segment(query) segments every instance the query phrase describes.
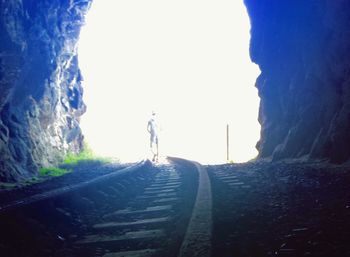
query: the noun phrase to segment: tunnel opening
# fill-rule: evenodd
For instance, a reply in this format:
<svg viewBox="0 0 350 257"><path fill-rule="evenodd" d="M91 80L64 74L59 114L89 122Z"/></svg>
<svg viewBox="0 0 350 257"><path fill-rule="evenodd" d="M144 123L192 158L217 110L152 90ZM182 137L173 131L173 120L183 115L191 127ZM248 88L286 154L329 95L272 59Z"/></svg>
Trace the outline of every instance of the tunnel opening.
<svg viewBox="0 0 350 257"><path fill-rule="evenodd" d="M229 160L236 162L245 162L258 155L255 146L260 137L260 126L258 119L259 98L254 83L260 71L256 65L252 63L249 56L250 26L249 18L243 1L213 3L208 1L179 1L172 3L161 1L144 2L140 1L93 1L86 18L86 24L82 29L78 45L79 61L83 76L84 95L87 111L82 118L81 125L87 143L97 154L116 157L123 161L133 161L149 156L149 137L146 127L152 111L156 111L161 129L160 138L160 155L178 156L199 161L203 163L221 163L227 161L227 125L229 125Z"/></svg>

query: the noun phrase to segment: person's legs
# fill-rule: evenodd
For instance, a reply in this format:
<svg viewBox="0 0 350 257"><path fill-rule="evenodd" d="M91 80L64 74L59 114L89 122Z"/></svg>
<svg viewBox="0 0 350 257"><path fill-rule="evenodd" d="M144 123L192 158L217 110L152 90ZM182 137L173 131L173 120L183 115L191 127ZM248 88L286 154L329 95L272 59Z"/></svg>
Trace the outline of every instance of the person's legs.
<svg viewBox="0 0 350 257"><path fill-rule="evenodd" d="M150 148L153 155L152 161L154 162L154 161L158 160L158 140L156 135L155 134L151 134L150 143Z"/></svg>
<svg viewBox="0 0 350 257"><path fill-rule="evenodd" d="M158 141L158 137L156 137L156 160L158 163L159 155L159 148L158 145L159 147Z"/></svg>

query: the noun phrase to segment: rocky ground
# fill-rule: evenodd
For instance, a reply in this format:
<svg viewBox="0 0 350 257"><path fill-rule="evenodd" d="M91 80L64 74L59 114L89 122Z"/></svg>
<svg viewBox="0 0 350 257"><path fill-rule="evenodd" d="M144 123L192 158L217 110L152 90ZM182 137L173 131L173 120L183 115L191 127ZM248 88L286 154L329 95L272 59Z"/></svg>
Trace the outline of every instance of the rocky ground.
<svg viewBox="0 0 350 257"><path fill-rule="evenodd" d="M20 200L37 194L41 194L49 191L58 189L63 187L68 186L74 185L83 182L88 181L115 171L121 169L130 164L121 164L119 163L107 164L97 161L84 161L77 164L71 165L62 165L61 167L73 171L62 176L56 177L44 176L46 177L37 177L36 180L28 181L25 183L19 183L14 186L13 184L11 188L2 187L4 188L0 188L0 207L8 204L12 202Z"/></svg>
<svg viewBox="0 0 350 257"><path fill-rule="evenodd" d="M226 257L237 256L322 256L327 257L342 256L350 256L350 247L348 243L350 236L350 167L346 165L338 166L321 163L279 162L270 162L259 161L242 164L231 164L206 166L211 180L213 197L213 217L212 256ZM28 196L89 180L116 170L116 166L86 164L72 173L27 187L0 191L0 202L2 207L12 201Z"/></svg>
<svg viewBox="0 0 350 257"><path fill-rule="evenodd" d="M254 163L213 166L207 167L212 180L214 203L213 215L214 219L214 229L213 238L214 256L226 257L235 256L350 256L350 247L348 243L350 236L350 168L343 166L331 166L320 163L280 163L252 162Z"/></svg>
<svg viewBox="0 0 350 257"><path fill-rule="evenodd" d="M100 174L90 170L95 177L94 182L62 194L29 204L5 210L0 210L0 248L1 256L14 257L45 257L50 256L55 257L98 256L103 257L130 256L176 257L187 229L187 225L191 216L193 204L196 194L198 175L195 168L191 163L150 165L148 161L120 170L114 168L115 172L101 178ZM71 174L66 174L60 178L73 185L77 182ZM86 175L81 173L81 182L86 182ZM103 169L102 165L93 169Z"/></svg>

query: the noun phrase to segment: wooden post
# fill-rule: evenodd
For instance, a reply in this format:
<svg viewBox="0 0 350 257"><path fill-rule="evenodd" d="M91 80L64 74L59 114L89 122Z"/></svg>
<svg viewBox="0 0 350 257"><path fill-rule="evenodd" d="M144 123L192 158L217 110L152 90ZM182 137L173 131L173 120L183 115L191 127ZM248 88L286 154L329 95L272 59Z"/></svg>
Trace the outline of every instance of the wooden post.
<svg viewBox="0 0 350 257"><path fill-rule="evenodd" d="M227 163L228 162L230 161L229 154L229 124L227 124L226 129L226 142L227 150L226 148L227 152L227 157L226 155L227 159Z"/></svg>

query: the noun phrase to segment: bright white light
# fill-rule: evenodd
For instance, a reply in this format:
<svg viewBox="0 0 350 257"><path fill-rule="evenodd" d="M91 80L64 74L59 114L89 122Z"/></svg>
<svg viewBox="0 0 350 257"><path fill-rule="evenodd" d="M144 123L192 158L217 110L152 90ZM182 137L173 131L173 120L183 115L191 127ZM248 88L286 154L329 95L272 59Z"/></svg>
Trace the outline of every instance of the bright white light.
<svg viewBox="0 0 350 257"><path fill-rule="evenodd" d="M83 131L90 146L99 154L119 157L122 160L134 160L145 157L149 152L149 137L145 127L153 109L156 111L162 127L160 142L160 151L162 155L178 156L195 160L205 163L215 163L226 162L226 124L230 124L230 158L237 162L246 161L256 156L255 144L259 138L260 128L257 120L259 100L254 84L260 69L249 60L250 21L242 1L195 1L133 0L129 1L95 0L87 16L87 23L82 31L79 43L79 59L84 79L85 99L88 109L82 120Z"/></svg>

